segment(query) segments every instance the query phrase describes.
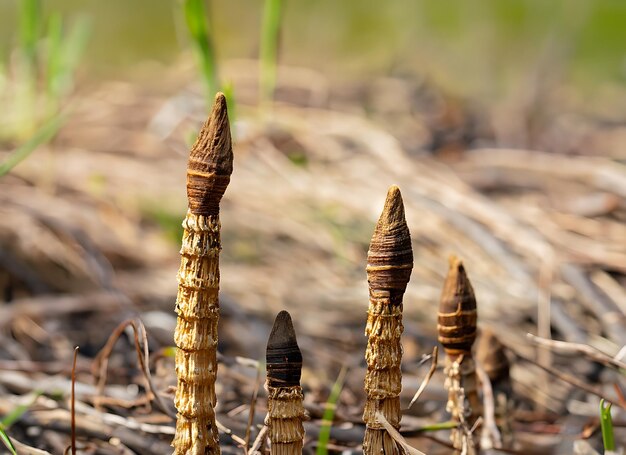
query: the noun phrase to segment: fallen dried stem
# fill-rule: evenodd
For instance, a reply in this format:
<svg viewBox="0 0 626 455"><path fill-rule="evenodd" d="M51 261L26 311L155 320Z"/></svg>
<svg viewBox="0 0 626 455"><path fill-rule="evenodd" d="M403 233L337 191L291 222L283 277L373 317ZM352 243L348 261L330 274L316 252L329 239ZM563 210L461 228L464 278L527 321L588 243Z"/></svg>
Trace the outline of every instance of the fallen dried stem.
<svg viewBox="0 0 626 455"><path fill-rule="evenodd" d="M262 447L265 443L269 429L265 424L259 432L253 444L248 452L249 455L258 455Z"/></svg>
<svg viewBox="0 0 626 455"><path fill-rule="evenodd" d="M257 367L257 373L255 381L255 384L249 408L249 413L245 436L245 443L243 447L245 452L247 452L250 443L251 431L253 423L255 413L255 409L259 390L262 382L261 379L261 369Z"/></svg>
<svg viewBox="0 0 626 455"><path fill-rule="evenodd" d="M410 409L414 403L418 400L422 393L425 389L433 375L436 370L438 362L438 346L435 346L431 355L431 366L427 375L422 382L419 387L415 394L408 405L407 409Z"/></svg>
<svg viewBox="0 0 626 455"><path fill-rule="evenodd" d="M589 345L578 343L568 342L543 338L527 332L526 336L532 341L539 345L545 346L562 353L576 353L583 354L594 361L622 372L623 374L626 370L626 363L623 362L614 358L594 347Z"/></svg>
<svg viewBox="0 0 626 455"><path fill-rule="evenodd" d="M480 445L482 449L500 448L502 445L502 440L501 435L496 423L495 410L495 403L493 391L490 378L480 364L476 364L476 371L478 378L482 385L483 397L483 419L484 425L481 437L481 443Z"/></svg>
<svg viewBox="0 0 626 455"><path fill-rule="evenodd" d="M149 351L147 337L147 333L145 327L139 318L125 320L119 324L109 337L105 345L94 359L93 366L97 380L97 394L94 398L94 404L97 409L101 405L107 378L108 362L115 344L124 331L128 326L132 327L134 336L134 344L141 371L146 382L146 387L148 394L147 402L154 399L161 410L172 418L176 417L171 410L163 401L160 395L156 393L149 367ZM141 334L141 343L138 335Z"/></svg>
<svg viewBox="0 0 626 455"><path fill-rule="evenodd" d="M381 424L388 433L392 439L402 447L406 453L413 455L425 455L424 453L414 448L407 443L401 435L387 420L381 411L377 411L375 415L380 424Z"/></svg>
<svg viewBox="0 0 626 455"><path fill-rule="evenodd" d="M71 388L71 395L70 399L71 405L70 409L71 417L71 451L72 455L76 455L76 424L75 401L75 394L76 372L76 367L79 348L77 345L74 350L73 362L71 378L72 387Z"/></svg>
<svg viewBox="0 0 626 455"><path fill-rule="evenodd" d="M601 389L587 384L575 377L552 368L541 365L540 363L516 351L515 354L518 357L539 367L550 374L578 388L594 395L600 398L606 399L606 396ZM626 407L618 401L616 404L626 410Z"/></svg>

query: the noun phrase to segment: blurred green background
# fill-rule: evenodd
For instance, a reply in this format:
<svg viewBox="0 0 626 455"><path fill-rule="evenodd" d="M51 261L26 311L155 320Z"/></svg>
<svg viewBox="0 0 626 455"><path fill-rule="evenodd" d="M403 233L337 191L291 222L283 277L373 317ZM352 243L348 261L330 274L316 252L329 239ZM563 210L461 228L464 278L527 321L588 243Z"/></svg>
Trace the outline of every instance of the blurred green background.
<svg viewBox="0 0 626 455"><path fill-rule="evenodd" d="M364 79L385 74L423 73L454 92L490 98L498 96L519 82L528 79L537 68L546 68L566 84L592 95L601 84L622 84L626 79L626 2L622 0L391 0L385 2L370 0L285 0L280 60L282 64L301 65L319 69L334 80ZM181 5L178 0L44 0L46 14L59 10L69 19L82 13L92 18L92 35L82 66L82 77L93 78L123 77L134 63L151 60L169 63L177 60L188 39L180 21ZM259 0L212 0L209 4L210 18L218 59L257 57L263 2ZM0 51L5 56L15 38L18 0L0 0Z"/></svg>

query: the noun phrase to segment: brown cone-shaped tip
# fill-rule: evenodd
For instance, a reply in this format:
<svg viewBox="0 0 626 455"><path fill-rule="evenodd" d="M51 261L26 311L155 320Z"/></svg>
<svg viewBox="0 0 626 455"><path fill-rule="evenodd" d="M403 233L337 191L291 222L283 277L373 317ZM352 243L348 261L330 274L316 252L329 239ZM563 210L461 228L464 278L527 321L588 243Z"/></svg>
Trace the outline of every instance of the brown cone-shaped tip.
<svg viewBox="0 0 626 455"><path fill-rule="evenodd" d="M302 362L302 356L298 346L296 336L290 314L283 310L277 315L271 332L268 341L266 352L267 374L268 385L272 387L291 387L300 385Z"/></svg>
<svg viewBox="0 0 626 455"><path fill-rule="evenodd" d="M481 364L484 370L487 374L493 385L500 381L505 381L509 379L510 362L506 354L504 345L500 341L498 337L491 328L482 328L481 332L478 338L477 345L475 349L475 357L478 363Z"/></svg>
<svg viewBox="0 0 626 455"><path fill-rule="evenodd" d="M471 348L476 336L477 316L476 301L472 286L466 274L462 261L452 255L449 260L450 265L441 296L438 319L439 340L448 354L455 355L471 352Z"/></svg>
<svg viewBox="0 0 626 455"><path fill-rule="evenodd" d="M187 170L187 191L189 206L192 213L196 215L217 215L219 211L219 203L228 185L233 168L233 161L232 142L228 117L226 98L220 91L216 96L212 112L200 131L199 135L191 150Z"/></svg>
<svg viewBox="0 0 626 455"><path fill-rule="evenodd" d="M402 196L399 187L396 185L391 185L388 191L383 209L378 221L375 232L383 233L387 232L395 227L403 227L406 225L404 208Z"/></svg>
<svg viewBox="0 0 626 455"><path fill-rule="evenodd" d="M413 255L409 230L406 222L403 202L400 190L396 185L392 185L388 191L384 207L374 231L368 252L367 265L368 281L372 290L400 290L400 298L408 283L413 265Z"/></svg>

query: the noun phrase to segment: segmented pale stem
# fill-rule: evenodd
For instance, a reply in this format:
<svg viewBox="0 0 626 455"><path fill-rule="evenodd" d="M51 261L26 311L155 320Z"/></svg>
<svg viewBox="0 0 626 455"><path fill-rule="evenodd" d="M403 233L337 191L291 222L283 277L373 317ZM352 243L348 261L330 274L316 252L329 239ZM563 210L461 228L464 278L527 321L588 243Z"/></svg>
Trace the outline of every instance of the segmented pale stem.
<svg viewBox="0 0 626 455"><path fill-rule="evenodd" d="M220 453L215 414L216 397L215 382L217 371L217 351L219 308L219 266L220 238L219 204L230 179L233 157L225 98L221 93L216 96L214 108L191 151L187 174L187 189L189 209L183 224L183 233L180 268L178 274L178 291L176 304L177 324L175 332L177 388L175 398L175 405L178 411L175 436L172 443L175 455L203 455Z"/></svg>
<svg viewBox="0 0 626 455"><path fill-rule="evenodd" d="M264 423L268 426L271 445L270 451L272 455L302 455L304 432L303 422L305 415L302 389L300 385L302 362L302 356L298 346L294 329L289 312L281 311L276 318L272 331L269 338L266 352L268 403L268 413Z"/></svg>
<svg viewBox="0 0 626 455"><path fill-rule="evenodd" d="M178 275L179 285L176 310L178 318L175 334L175 343L178 348L176 355L176 370L178 382L175 398L175 404L178 411L176 434L174 441L175 453L183 453L204 454L207 446L219 451L218 435L215 423L214 409L216 402L215 390L217 329L219 316L219 304L218 300L219 280L220 225L218 217L197 215L188 212L183 224L184 231L181 252L181 263Z"/></svg>
<svg viewBox="0 0 626 455"><path fill-rule="evenodd" d="M286 387L276 387L268 386L268 412L265 422L269 430L269 437L271 444L270 453L273 455L302 455L304 432L303 422L305 414L304 412L302 388L300 386Z"/></svg>
<svg viewBox="0 0 626 455"><path fill-rule="evenodd" d="M451 414L453 419L459 423L458 427L451 432L451 440L457 452L470 453L476 453L475 443L479 438L474 439L470 430L482 412L482 403L479 399L475 364L472 355L472 346L476 338L477 324L477 316L476 301L473 289L464 269L462 262L455 257L451 257L449 270L442 292L438 316L438 323L439 341L443 346L446 353L446 386L449 394L447 409Z"/></svg>
<svg viewBox="0 0 626 455"><path fill-rule="evenodd" d="M381 412L389 423L397 430L400 426L401 412L399 396L401 389L401 374L400 365L402 356L401 335L403 331L402 316L403 305L402 300L413 266L413 258L410 235L405 219L403 202L399 189L393 185L389 190L383 211L374 232L368 254L367 270L370 296L367 323L365 332L368 337L366 356L367 370L365 380L365 389L367 397L363 418L366 424L366 430L362 449L366 455L381 454L399 454L404 452L376 418L377 410Z"/></svg>
<svg viewBox="0 0 626 455"><path fill-rule="evenodd" d="M452 419L460 424L451 431L451 441L457 452L465 453L469 455L477 453L477 449L471 431L476 419L475 411L478 407L482 410L482 406L473 399L478 397L475 363L471 357L466 358L459 356L452 360L451 356L446 356L446 363L444 369L444 373L446 377L444 384L448 391L448 398L446 409L451 415Z"/></svg>
<svg viewBox="0 0 626 455"><path fill-rule="evenodd" d="M510 378L510 364L503 345L496 334L489 328L482 328L475 350L476 362L481 366L488 377L491 383L494 405L494 414L495 422L500 433L502 443L504 447L512 447L514 442L514 436L512 428L512 419L514 404L512 398L512 388Z"/></svg>

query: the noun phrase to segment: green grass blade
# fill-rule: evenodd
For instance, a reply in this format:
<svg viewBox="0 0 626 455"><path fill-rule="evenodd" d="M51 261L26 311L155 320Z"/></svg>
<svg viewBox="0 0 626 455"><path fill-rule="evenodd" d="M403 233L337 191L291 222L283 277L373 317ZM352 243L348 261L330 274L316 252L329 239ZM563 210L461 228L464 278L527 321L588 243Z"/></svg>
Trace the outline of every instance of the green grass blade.
<svg viewBox="0 0 626 455"><path fill-rule="evenodd" d="M163 348L162 354L166 357L175 358L176 354L177 347L175 346L170 346Z"/></svg>
<svg viewBox="0 0 626 455"><path fill-rule="evenodd" d="M3 96L5 90L7 86L8 81L7 76L7 70L5 64L5 60L4 56L0 50L0 97Z"/></svg>
<svg viewBox="0 0 626 455"><path fill-rule="evenodd" d="M25 59L28 66L33 70L36 66L36 50L41 28L42 16L41 0L20 0L19 23L19 43L21 54Z"/></svg>
<svg viewBox="0 0 626 455"><path fill-rule="evenodd" d="M328 451L327 447L330 437L330 431L334 417L336 408L336 404L338 400L344 384L347 368L343 366L335 382L332 387L328 400L325 405L325 410L323 414L316 452L316 455L327 455Z"/></svg>
<svg viewBox="0 0 626 455"><path fill-rule="evenodd" d="M236 105L234 93L234 86L232 81L228 81L222 85L222 92L224 93L227 103L229 122L231 126L231 133L234 137L234 127L236 119Z"/></svg>
<svg viewBox="0 0 626 455"><path fill-rule="evenodd" d="M92 33L92 21L90 17L84 16L79 16L74 22L67 32L63 42L62 53L62 72L67 79L69 77L71 83L71 76L75 71L84 53Z"/></svg>
<svg viewBox="0 0 626 455"><path fill-rule="evenodd" d="M12 455L17 455L17 452L9 437L4 430L4 429L0 428L0 439L11 454Z"/></svg>
<svg viewBox="0 0 626 455"><path fill-rule="evenodd" d="M419 428L420 429L416 431L427 432L431 432L452 429L458 427L458 423L453 421L445 421L447 422L442 422L423 426Z"/></svg>
<svg viewBox="0 0 626 455"><path fill-rule="evenodd" d="M60 93L60 75L62 71L62 36L63 26L62 17L59 12L55 12L50 16L47 33L47 66L45 74L46 82L46 87L51 104L57 100ZM51 111L57 106L49 108Z"/></svg>
<svg viewBox="0 0 626 455"><path fill-rule="evenodd" d="M31 399L26 403L17 406L3 418L0 422L0 429L5 430L11 427L15 423L21 419L22 417L35 401L44 391L39 390L35 390L32 394Z"/></svg>
<svg viewBox="0 0 626 455"><path fill-rule="evenodd" d="M31 399L26 403L17 406L0 421L0 439L4 445L12 455L17 455L17 452L6 431L9 428L15 423L20 420L37 398L39 396L44 392L40 390L35 390L32 394Z"/></svg>
<svg viewBox="0 0 626 455"><path fill-rule="evenodd" d="M0 178L9 172L18 164L32 153L36 149L41 145L51 140L56 134L65 121L67 116L62 115L58 115L49 120L27 141L19 147L6 159L0 163Z"/></svg>
<svg viewBox="0 0 626 455"><path fill-rule="evenodd" d="M612 404L610 403L605 408L605 401L603 398L600 402L600 418L602 437L605 451L614 451L615 449L614 435L612 419L611 414L611 408Z"/></svg>
<svg viewBox="0 0 626 455"><path fill-rule="evenodd" d="M48 43L48 65L46 75L46 84L48 91L50 111L52 115L60 104L62 97L72 89L74 75L91 35L91 20L86 17L79 17L65 33L60 15L53 14L50 19L47 39Z"/></svg>
<svg viewBox="0 0 626 455"><path fill-rule="evenodd" d="M207 15L204 0L184 0L184 13L186 25L195 47L196 54L204 81L206 92L206 97L208 105L210 106L217 91L219 86L216 60L213 45L207 24Z"/></svg>
<svg viewBox="0 0 626 455"><path fill-rule="evenodd" d="M282 0L265 0L261 36L260 63L260 102L262 106L269 106L273 98L276 84L277 72L277 59L280 29L282 6Z"/></svg>
<svg viewBox="0 0 626 455"><path fill-rule="evenodd" d="M37 111L35 106L36 102L37 66L37 46L40 38L42 17L42 0L20 0L18 12L18 40L15 63L13 69L15 82L11 89L13 93L12 97L11 116L15 119L17 136L30 134L34 129L36 123Z"/></svg>

